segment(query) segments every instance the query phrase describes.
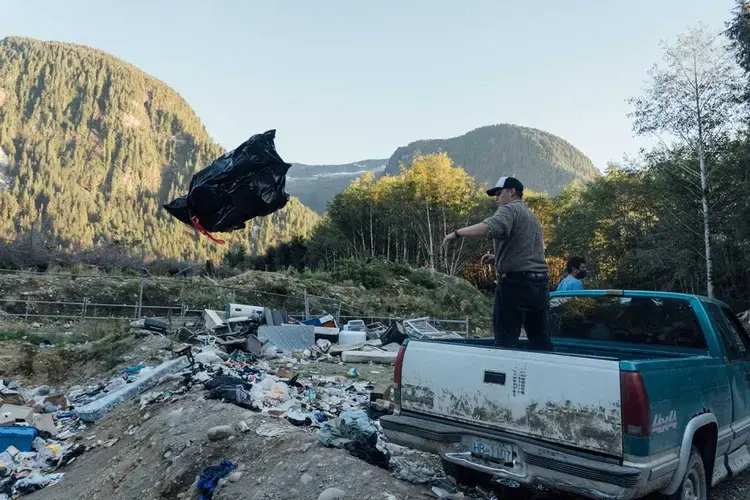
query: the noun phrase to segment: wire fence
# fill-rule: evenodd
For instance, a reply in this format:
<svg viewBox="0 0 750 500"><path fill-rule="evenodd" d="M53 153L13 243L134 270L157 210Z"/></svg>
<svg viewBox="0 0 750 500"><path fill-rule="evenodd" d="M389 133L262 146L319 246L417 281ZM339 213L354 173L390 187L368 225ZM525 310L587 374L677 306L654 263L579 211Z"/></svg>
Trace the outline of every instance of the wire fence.
<svg viewBox="0 0 750 500"><path fill-rule="evenodd" d="M0 270L0 274L5 274L0 291L0 316L28 321L57 320L73 321L100 320L132 321L140 318L157 317L170 319L201 316L205 309L224 310L228 303L256 305L285 311L296 320L330 314L341 324L354 320L363 320L366 325L379 322L386 326L408 318L396 316L374 316L357 313L341 299L308 294L304 289L283 293L254 288L243 284L221 284L202 278L188 278L93 276ZM469 318L453 319L434 319L430 321L437 329L469 335ZM280 283L279 289L286 291Z"/></svg>

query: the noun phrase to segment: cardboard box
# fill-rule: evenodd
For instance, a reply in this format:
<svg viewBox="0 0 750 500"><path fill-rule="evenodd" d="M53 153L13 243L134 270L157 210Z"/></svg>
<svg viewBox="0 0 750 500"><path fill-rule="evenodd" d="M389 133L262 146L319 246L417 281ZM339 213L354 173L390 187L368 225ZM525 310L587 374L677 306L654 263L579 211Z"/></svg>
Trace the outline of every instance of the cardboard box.
<svg viewBox="0 0 750 500"><path fill-rule="evenodd" d="M62 411L64 411L68 409L70 405L68 400L65 394L56 394L54 395L49 395L44 398L44 402L48 402L54 405L59 406Z"/></svg>
<svg viewBox="0 0 750 500"><path fill-rule="evenodd" d="M33 414L33 427L34 427L41 432L47 432L54 436L58 434L58 431L54 422L53 416L50 414Z"/></svg>

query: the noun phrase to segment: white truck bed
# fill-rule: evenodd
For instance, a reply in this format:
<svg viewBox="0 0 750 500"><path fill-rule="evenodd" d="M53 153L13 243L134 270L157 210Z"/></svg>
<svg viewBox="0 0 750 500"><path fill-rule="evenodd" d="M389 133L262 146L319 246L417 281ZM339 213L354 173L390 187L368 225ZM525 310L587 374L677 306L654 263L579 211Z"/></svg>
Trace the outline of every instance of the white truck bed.
<svg viewBox="0 0 750 500"><path fill-rule="evenodd" d="M571 356L559 354L509 350L436 342L410 341L404 356L401 393L401 410L485 427L612 456L622 456L622 433L620 403L620 373L618 360ZM496 448L493 444L477 441L473 445L479 453L497 459L510 451Z"/></svg>

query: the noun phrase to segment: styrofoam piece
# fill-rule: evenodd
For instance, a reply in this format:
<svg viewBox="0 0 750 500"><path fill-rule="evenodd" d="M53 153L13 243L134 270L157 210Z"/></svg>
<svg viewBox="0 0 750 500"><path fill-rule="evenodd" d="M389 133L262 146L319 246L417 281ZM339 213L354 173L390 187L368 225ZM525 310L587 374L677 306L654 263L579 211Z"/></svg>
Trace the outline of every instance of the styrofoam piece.
<svg viewBox="0 0 750 500"><path fill-rule="evenodd" d="M141 375L132 383L119 390L108 394L102 398L76 409L76 414L82 421L91 422L101 419L108 412L122 402L132 399L140 393L149 389L154 386L162 380L164 376L186 368L189 364L188 359L184 356L163 363L155 367L145 375Z"/></svg>
<svg viewBox="0 0 750 500"><path fill-rule="evenodd" d="M272 326L265 325L258 328L258 338L262 340L267 338L268 344L274 346L288 354L295 350L301 350L310 348L315 345L314 330L314 326L304 325L294 325Z"/></svg>
<svg viewBox="0 0 750 500"><path fill-rule="evenodd" d="M346 351L341 354L341 358L344 363L367 363L371 362L383 364L391 364L395 363L398 353L394 352L372 351Z"/></svg>
<svg viewBox="0 0 750 500"><path fill-rule="evenodd" d="M329 335L337 335L341 332L339 328L329 327L315 326L314 329L314 333L318 334Z"/></svg>

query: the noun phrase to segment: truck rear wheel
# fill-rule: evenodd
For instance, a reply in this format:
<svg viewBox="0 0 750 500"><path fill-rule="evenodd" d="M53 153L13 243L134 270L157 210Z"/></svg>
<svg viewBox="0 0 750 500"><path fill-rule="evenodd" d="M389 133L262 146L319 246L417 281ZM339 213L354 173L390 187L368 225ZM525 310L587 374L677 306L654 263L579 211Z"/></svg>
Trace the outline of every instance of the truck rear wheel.
<svg viewBox="0 0 750 500"><path fill-rule="evenodd" d="M686 471L680 486L676 492L666 497L669 500L707 500L707 490L708 486L706 476L705 468L701 454L696 447L693 447Z"/></svg>

